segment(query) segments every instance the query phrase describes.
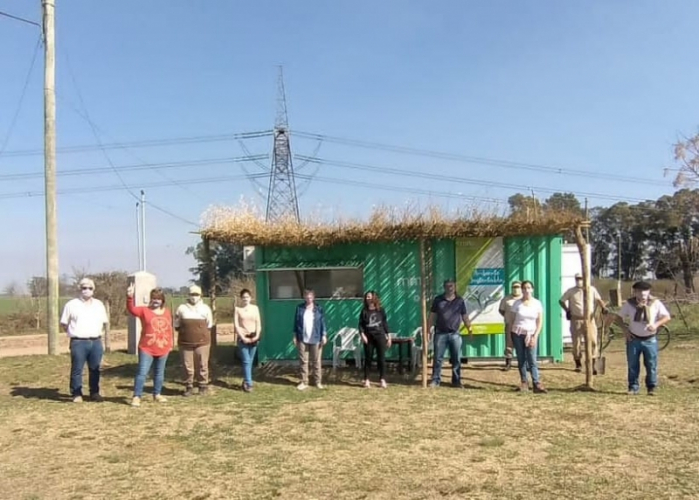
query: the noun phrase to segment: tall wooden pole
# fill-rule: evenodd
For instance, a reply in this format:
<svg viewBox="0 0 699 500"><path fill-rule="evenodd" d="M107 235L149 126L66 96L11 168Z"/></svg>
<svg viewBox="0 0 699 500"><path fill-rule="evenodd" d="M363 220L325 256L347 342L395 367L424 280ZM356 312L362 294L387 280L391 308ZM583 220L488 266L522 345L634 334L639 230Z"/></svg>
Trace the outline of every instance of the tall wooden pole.
<svg viewBox="0 0 699 500"><path fill-rule="evenodd" d="M421 239L420 242L420 252L421 294L422 337L422 384L423 388L427 388L428 374L428 357L429 335L427 309L427 291L426 289L427 275L425 253L425 241Z"/></svg>
<svg viewBox="0 0 699 500"><path fill-rule="evenodd" d="M208 293L210 300L210 306L212 311L213 323L211 334L211 345L213 350L217 345L217 333L216 294L217 280L216 267L211 250L210 240L204 236L203 240L204 252L204 257L206 264L206 272L209 278L209 286Z"/></svg>
<svg viewBox="0 0 699 500"><path fill-rule="evenodd" d="M576 243L580 254L583 272L584 302L584 315L586 327L585 358L585 371L586 379L585 386L590 389L594 387L593 376L593 357L592 342L597 330L593 327L591 310L593 310L591 298L590 279L591 276L590 271L590 257L589 246L583 234L583 227L590 224L587 220L583 224L575 228Z"/></svg>
<svg viewBox="0 0 699 500"><path fill-rule="evenodd" d="M44 142L45 188L46 250L48 296L47 301L48 355L57 355L59 328L59 275L57 233L56 196L56 160L55 99L55 0L42 0L44 49L45 62L44 69Z"/></svg>

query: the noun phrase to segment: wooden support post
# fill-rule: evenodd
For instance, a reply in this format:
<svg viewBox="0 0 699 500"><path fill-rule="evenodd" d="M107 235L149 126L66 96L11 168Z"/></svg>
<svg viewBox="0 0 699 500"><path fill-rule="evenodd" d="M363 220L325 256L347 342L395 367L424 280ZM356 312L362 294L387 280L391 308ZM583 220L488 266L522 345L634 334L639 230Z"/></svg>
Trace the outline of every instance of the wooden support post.
<svg viewBox="0 0 699 500"><path fill-rule="evenodd" d="M421 306L422 330L422 384L423 388L427 388L428 372L428 356L429 334L427 310L427 275L425 253L425 241L420 239L420 250Z"/></svg>
<svg viewBox="0 0 699 500"><path fill-rule="evenodd" d="M576 242L580 254L583 272L584 302L584 314L586 326L585 359L585 371L586 379L585 386L589 389L593 389L594 385L593 378L593 372L594 354L592 348L593 338L597 333L592 320L592 310L590 280L591 276L590 272L589 249L589 245L583 234L583 228L590 223L586 221L585 223L575 228L575 234Z"/></svg>
<svg viewBox="0 0 699 500"><path fill-rule="evenodd" d="M211 343L212 355L217 345L217 323L216 300L216 293L217 281L216 266L211 251L210 239L203 237L204 253L206 264L206 273L209 279L209 287L208 292L213 319L213 325L211 333Z"/></svg>
<svg viewBox="0 0 699 500"><path fill-rule="evenodd" d="M104 351L108 353L111 352L110 326L111 322L111 303L109 299L107 299L104 304L106 309L107 318L110 320L106 325L104 335Z"/></svg>

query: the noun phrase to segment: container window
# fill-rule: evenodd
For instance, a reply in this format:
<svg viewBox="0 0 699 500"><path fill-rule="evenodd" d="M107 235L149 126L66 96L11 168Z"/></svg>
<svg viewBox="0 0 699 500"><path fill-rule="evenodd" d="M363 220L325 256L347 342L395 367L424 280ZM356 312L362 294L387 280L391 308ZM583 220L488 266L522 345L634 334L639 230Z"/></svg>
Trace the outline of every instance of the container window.
<svg viewBox="0 0 699 500"><path fill-rule="evenodd" d="M336 299L363 298L363 268L345 269L321 269L302 271L292 271L288 270L278 271L269 271L269 295L271 300L298 299L303 299L303 290L309 288L314 290L317 299Z"/></svg>

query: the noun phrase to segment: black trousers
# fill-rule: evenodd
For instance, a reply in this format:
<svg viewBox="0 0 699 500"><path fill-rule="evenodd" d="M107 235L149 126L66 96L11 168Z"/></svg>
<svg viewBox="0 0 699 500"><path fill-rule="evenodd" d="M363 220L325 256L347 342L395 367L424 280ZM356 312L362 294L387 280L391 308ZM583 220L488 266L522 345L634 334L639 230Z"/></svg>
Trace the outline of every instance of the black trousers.
<svg viewBox="0 0 699 500"><path fill-rule="evenodd" d="M385 379L385 356L387 348L387 337L383 334L378 334L378 335L367 333L366 335L368 342L364 346L365 357L364 370L364 375L365 379L369 379L369 373L372 360L375 350L377 357L377 363L380 379Z"/></svg>

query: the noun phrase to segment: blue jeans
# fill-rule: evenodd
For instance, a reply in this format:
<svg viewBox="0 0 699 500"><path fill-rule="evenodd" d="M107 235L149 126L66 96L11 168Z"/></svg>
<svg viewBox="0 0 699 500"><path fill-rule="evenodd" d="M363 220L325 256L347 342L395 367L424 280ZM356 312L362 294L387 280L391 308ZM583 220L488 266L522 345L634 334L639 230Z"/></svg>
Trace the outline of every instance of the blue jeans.
<svg viewBox="0 0 699 500"><path fill-rule="evenodd" d="M74 339L70 340L71 369L70 384L70 388L71 396L82 396L83 374L84 365L87 363L89 372L89 391L91 396L99 393L100 371L100 367L103 354L103 345L101 339L92 340Z"/></svg>
<svg viewBox="0 0 699 500"><path fill-rule="evenodd" d="M134 397L142 397L146 378L153 366L153 377L154 381L153 396L161 394L164 380L165 370L168 354L158 357L154 357L147 353L139 349L138 354L139 360L138 371L135 378L134 389Z"/></svg>
<svg viewBox="0 0 699 500"><path fill-rule="evenodd" d="M539 372L537 361L537 346L533 347L534 348L525 346L526 336L522 335L511 334L513 345L515 349L521 381L523 384L528 382L528 377L527 372L530 371L533 384L535 385L540 383Z"/></svg>
<svg viewBox="0 0 699 500"><path fill-rule="evenodd" d="M641 353L643 356L643 361L646 372L646 377L645 381L647 389L653 389L658 385L657 372L658 350L657 336L653 336L651 339L645 340L634 338L630 341L627 341L626 349L627 353L628 373L628 389L631 391L639 391L640 361Z"/></svg>
<svg viewBox="0 0 699 500"><path fill-rule="evenodd" d="M432 384L439 385L441 381L441 373L443 360L447 347L449 348L450 360L452 371L451 382L453 386L461 386L461 356L462 338L459 332L450 333L440 332L436 332L434 338L434 350L435 354L433 367Z"/></svg>
<svg viewBox="0 0 699 500"><path fill-rule="evenodd" d="M242 342L238 344L238 350L241 361L242 362L244 382L251 386L253 383L252 378L252 374L253 364L255 356L257 349L257 345L252 346L248 344L243 344Z"/></svg>

